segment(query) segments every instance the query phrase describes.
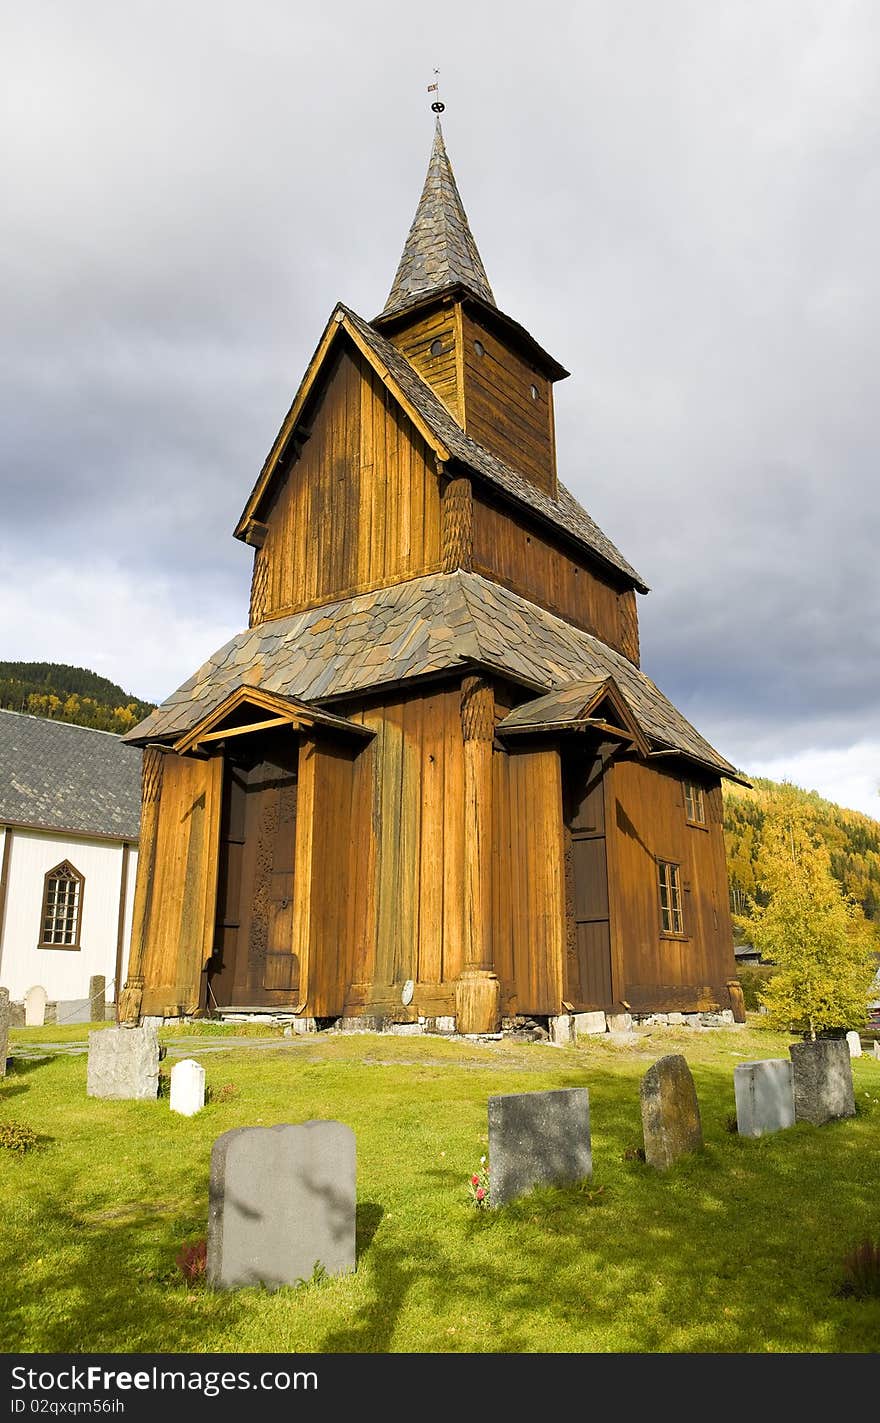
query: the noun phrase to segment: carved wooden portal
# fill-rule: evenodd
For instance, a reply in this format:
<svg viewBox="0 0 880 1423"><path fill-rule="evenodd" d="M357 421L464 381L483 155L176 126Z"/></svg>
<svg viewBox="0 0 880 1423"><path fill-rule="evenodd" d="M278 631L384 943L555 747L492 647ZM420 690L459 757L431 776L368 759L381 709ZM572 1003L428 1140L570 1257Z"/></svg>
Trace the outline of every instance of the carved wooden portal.
<svg viewBox="0 0 880 1423"><path fill-rule="evenodd" d="M209 1007L291 1007L297 1003L300 987L300 962L294 947L294 869L298 782L297 769L299 744L297 736L286 730L277 733L242 737L227 749L220 837L220 856L215 944L209 979Z"/></svg>

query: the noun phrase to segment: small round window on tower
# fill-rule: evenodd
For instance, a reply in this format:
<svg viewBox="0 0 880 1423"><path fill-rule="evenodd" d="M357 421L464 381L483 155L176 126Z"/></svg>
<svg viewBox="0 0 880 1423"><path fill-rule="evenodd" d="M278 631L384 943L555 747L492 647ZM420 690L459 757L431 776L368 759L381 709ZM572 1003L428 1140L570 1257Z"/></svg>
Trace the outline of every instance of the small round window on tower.
<svg viewBox="0 0 880 1423"><path fill-rule="evenodd" d="M442 342L439 338L432 341L430 348L430 352L432 356L438 356L443 351L443 346Z"/></svg>
<svg viewBox="0 0 880 1423"><path fill-rule="evenodd" d="M530 391L531 397L533 401L537 401L539 397L539 392L538 387L534 384L530 384Z"/></svg>
<svg viewBox="0 0 880 1423"><path fill-rule="evenodd" d="M476 339L474 341L474 348L475 352L478 357L483 357L485 353L485 349L480 340Z"/></svg>

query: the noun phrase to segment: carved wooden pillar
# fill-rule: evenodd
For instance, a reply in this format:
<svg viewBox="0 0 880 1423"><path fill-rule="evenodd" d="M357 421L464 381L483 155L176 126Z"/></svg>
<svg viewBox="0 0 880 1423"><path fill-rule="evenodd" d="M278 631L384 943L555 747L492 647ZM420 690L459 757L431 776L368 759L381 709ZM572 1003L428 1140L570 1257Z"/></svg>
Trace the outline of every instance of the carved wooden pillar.
<svg viewBox="0 0 880 1423"><path fill-rule="evenodd" d="M137 877L133 909L131 940L126 983L118 999L117 1022L136 1024L140 1017L144 986L144 962L152 899L158 831L159 809L165 753L160 747L149 746L143 751L142 772L142 808Z"/></svg>
<svg viewBox="0 0 880 1423"><path fill-rule="evenodd" d="M454 985L458 1031L464 1033L490 1033L498 1030L500 1018L500 983L494 972L492 909L492 852L493 834L492 795L494 719L494 694L491 684L481 677L467 676L462 683L461 712L464 764L465 820L464 834L465 892L464 934L465 967Z"/></svg>
<svg viewBox="0 0 880 1423"><path fill-rule="evenodd" d="M443 572L452 572L458 569L471 570L473 554L473 510L471 480L465 477L451 479L444 489L441 504Z"/></svg>

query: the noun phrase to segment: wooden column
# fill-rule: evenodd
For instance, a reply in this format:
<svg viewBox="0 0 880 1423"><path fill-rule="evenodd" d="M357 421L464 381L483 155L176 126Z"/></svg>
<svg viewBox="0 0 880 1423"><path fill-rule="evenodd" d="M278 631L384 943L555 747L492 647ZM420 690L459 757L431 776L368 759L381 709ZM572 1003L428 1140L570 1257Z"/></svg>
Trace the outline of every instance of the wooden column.
<svg viewBox="0 0 880 1423"><path fill-rule="evenodd" d="M143 751L142 772L142 807L138 862L127 978L121 994L117 992L117 1022L136 1024L140 1017L144 986L144 967L154 879L163 765L165 753L161 747L149 746Z"/></svg>
<svg viewBox="0 0 880 1423"><path fill-rule="evenodd" d="M492 819L494 712L494 694L491 684L481 677L467 676L462 683L461 710L464 768L465 819L464 834L464 932L465 966L454 985L458 1032L473 1034L497 1032L500 1020L500 983L494 971L491 865L493 828Z"/></svg>
<svg viewBox="0 0 880 1423"><path fill-rule="evenodd" d="M450 479L443 490L441 510L443 572L453 572L458 569L471 570L473 553L473 509L471 480L465 477Z"/></svg>

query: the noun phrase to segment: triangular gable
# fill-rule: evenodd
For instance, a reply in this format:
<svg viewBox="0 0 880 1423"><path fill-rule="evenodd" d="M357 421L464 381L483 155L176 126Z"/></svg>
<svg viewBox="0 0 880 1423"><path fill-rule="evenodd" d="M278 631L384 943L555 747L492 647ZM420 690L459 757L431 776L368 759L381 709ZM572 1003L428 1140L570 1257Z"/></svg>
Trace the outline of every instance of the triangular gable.
<svg viewBox="0 0 880 1423"><path fill-rule="evenodd" d="M339 716L322 711L299 700L243 684L227 695L208 713L174 743L173 749L181 754L195 750L205 744L247 734L286 727L296 731L309 730L317 726L361 737L369 737L374 734L370 729Z"/></svg>
<svg viewBox="0 0 880 1423"><path fill-rule="evenodd" d="M364 336L345 308L339 303L329 320L286 417L271 449L234 532L234 536L246 542L259 542L259 534L254 527L258 522L258 515L282 455L290 441L325 368L340 340L347 337L383 383L439 460L447 463L451 457L449 449L426 420L371 344Z"/></svg>
<svg viewBox="0 0 880 1423"><path fill-rule="evenodd" d="M550 731L579 731L593 729L630 742L642 757L647 757L651 747L637 719L612 676L602 679L590 679L573 684L524 704L513 711L498 724L497 731L502 736L532 734Z"/></svg>

